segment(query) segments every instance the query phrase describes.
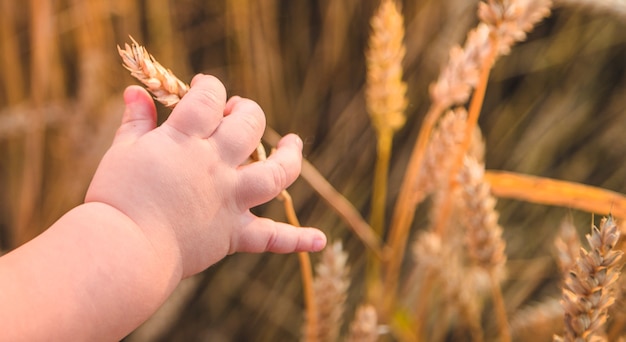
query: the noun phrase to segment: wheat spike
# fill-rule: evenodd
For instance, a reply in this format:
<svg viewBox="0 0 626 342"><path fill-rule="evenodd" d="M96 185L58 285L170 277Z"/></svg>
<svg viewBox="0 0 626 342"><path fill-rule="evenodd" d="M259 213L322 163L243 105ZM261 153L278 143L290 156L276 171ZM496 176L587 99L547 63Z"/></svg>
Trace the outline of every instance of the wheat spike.
<svg viewBox="0 0 626 342"><path fill-rule="evenodd" d="M313 285L317 307L317 316L318 328L314 336L304 336L306 341L333 341L337 340L343 321L344 306L347 296L347 292L350 284L349 279L349 270L347 264L348 255L343 250L341 241L337 241L323 251L320 262L316 266L316 274Z"/></svg>
<svg viewBox="0 0 626 342"><path fill-rule="evenodd" d="M615 302L614 292L614 286L619 277L618 265L623 253L614 248L620 237L620 233L613 218L610 216L601 220L600 229L593 225L591 234L586 236L590 247L589 251L581 248L575 265L566 277L561 302L565 312L564 318L565 328L564 337L555 337L555 341L600 341L605 340L605 324L607 320L609 307Z"/></svg>
<svg viewBox="0 0 626 342"><path fill-rule="evenodd" d="M478 82L482 61L486 59L489 53L489 29L487 25L483 24L479 24L476 28L470 31L467 36L466 42L463 48L458 45L452 47L449 53L449 61L442 70L437 81L430 86L430 96L433 102L444 108L457 104L463 104L467 101L472 90Z"/></svg>
<svg viewBox="0 0 626 342"><path fill-rule="evenodd" d="M491 32L497 37L498 43L498 50L500 54L505 55L509 53L512 46L517 42L525 40L527 36L527 32L531 31L535 24L549 15L552 4L552 0L487 0L487 2L479 2L478 15L482 22L488 25Z"/></svg>
<svg viewBox="0 0 626 342"><path fill-rule="evenodd" d="M430 86L430 95L432 100L444 108L465 103L468 99L471 91L478 82L480 69L491 48L490 34L498 38L498 51L500 55L509 53L511 48L515 43L526 39L526 33L530 31L536 23L550 14L550 8L552 4L550 0L489 0L479 3L478 15L482 22L474 29L469 32L463 49L458 45L451 48L448 63L441 72L437 81Z"/></svg>
<svg viewBox="0 0 626 342"><path fill-rule="evenodd" d="M475 263L500 279L504 277L504 267L506 262L505 243L501 237L502 229L497 221L499 216L495 208L496 200L490 193L490 186L484 179L484 165L477 162L474 158L466 157L459 179L462 200L459 204L462 211L461 216L467 231L467 236L466 240L469 256Z"/></svg>
<svg viewBox="0 0 626 342"><path fill-rule="evenodd" d="M355 317L350 325L349 334L346 340L349 342L373 342L377 341L379 336L378 329L377 314L375 308L371 305L362 305L357 308Z"/></svg>
<svg viewBox="0 0 626 342"><path fill-rule="evenodd" d="M169 108L175 107L183 96L188 92L189 86L176 77L170 70L162 66L144 47L140 45L130 36L132 42L130 45L126 43L124 49L117 47L125 68L131 72L131 75L143 83L150 92L154 95L156 100Z"/></svg>
<svg viewBox="0 0 626 342"><path fill-rule="evenodd" d="M366 54L367 70L367 86L365 91L367 108L374 126L379 131L388 131L395 132L403 126L405 121L404 111L407 104L406 95L407 84L402 81L402 61L406 50L403 42L404 36L404 20L394 1L384 0L371 20L372 32L369 42L369 49Z"/></svg>
<svg viewBox="0 0 626 342"><path fill-rule="evenodd" d="M448 180L445 178L451 166L452 160L451 156L455 154L464 137L467 114L465 108L460 107L453 110L447 111L442 118L432 134L431 139L428 145L423 166L422 176L418 188L426 193L430 193L442 187L447 187Z"/></svg>

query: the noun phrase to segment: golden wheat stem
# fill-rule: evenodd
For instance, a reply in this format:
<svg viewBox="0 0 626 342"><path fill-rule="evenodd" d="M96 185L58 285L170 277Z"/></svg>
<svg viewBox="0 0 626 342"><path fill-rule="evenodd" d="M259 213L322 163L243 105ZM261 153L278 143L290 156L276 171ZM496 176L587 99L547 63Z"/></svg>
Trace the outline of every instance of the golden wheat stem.
<svg viewBox="0 0 626 342"><path fill-rule="evenodd" d="M381 238L384 236L385 207L386 207L388 176L389 163L392 149L392 139L393 135L392 131L387 130L378 132L377 146L378 145L374 177L371 205L371 211L370 224L375 233ZM381 260L374 255L372 251L368 253L366 286L367 292L367 297L371 303L375 303L379 302L382 289L380 276L381 272Z"/></svg>
<svg viewBox="0 0 626 342"><path fill-rule="evenodd" d="M375 168L374 177L371 207L372 211L370 220L370 224L373 230L381 237L384 235L384 228L385 210L387 194L388 175L389 163L391 154L393 133L390 131L385 131L378 134L377 145L377 156Z"/></svg>
<svg viewBox="0 0 626 342"><path fill-rule="evenodd" d="M316 297L313 285L313 271L309 253L305 252L299 252L298 257L300 265L306 315L305 336L313 338L317 334L318 328L318 312L316 302ZM283 203L285 213L287 217L287 221L292 225L297 227L301 226L294 207L292 198L287 190L283 190L278 197ZM307 341L310 342L314 342L315 338Z"/></svg>
<svg viewBox="0 0 626 342"><path fill-rule="evenodd" d="M485 172L485 178L491 185L491 190L494 196L521 200L533 203L558 206L576 209L594 213L609 214L609 210L617 218L626 218L626 196L620 193L587 185L571 182L504 171L489 170Z"/></svg>
<svg viewBox="0 0 626 342"><path fill-rule="evenodd" d="M497 321L500 329L500 341L505 342L510 342L511 338L506 307L500 284L499 276L494 273L496 272L489 272L492 293L493 303Z"/></svg>
<svg viewBox="0 0 626 342"><path fill-rule="evenodd" d="M309 254L306 252L299 252L298 257L300 265L305 305L306 315L306 323L305 332L307 336L314 336L318 330L318 317L317 308L315 300L315 292L313 288L313 273ZM307 342L312 342L317 341L314 339Z"/></svg>
<svg viewBox="0 0 626 342"><path fill-rule="evenodd" d="M397 199L390 228L388 241L389 253L384 265L384 282L383 286L385 298L383 300L387 311L391 310L389 306L395 302L395 290L397 287L400 268L406 248L410 228L414 218L417 203L423 199L424 194L419 192L416 185L421 176L423 160L425 155L430 137L437 121L443 112L445 108L442 103L437 102L432 104L420 128L419 133L411 154ZM381 317L387 317L381 314Z"/></svg>
<svg viewBox="0 0 626 342"><path fill-rule="evenodd" d="M414 332L420 341L427 341L425 333L424 327L428 317L429 306L428 304L432 296L432 291L436 283L437 273L435 269L430 265L425 271L424 280L422 284L417 297L416 298L420 302L416 304L416 312L414 322Z"/></svg>

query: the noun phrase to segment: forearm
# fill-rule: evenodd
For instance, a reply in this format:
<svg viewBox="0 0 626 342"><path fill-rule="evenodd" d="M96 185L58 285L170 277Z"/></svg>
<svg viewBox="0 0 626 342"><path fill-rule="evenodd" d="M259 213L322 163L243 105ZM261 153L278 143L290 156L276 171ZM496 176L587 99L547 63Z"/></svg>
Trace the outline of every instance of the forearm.
<svg viewBox="0 0 626 342"><path fill-rule="evenodd" d="M80 206L67 213L40 236L0 259L0 321L4 327L0 339L13 341L24 340L119 340L151 315L173 290L180 280L182 273L179 254L175 247L167 243L169 237L148 236L133 221L112 207L99 203L89 203Z"/></svg>

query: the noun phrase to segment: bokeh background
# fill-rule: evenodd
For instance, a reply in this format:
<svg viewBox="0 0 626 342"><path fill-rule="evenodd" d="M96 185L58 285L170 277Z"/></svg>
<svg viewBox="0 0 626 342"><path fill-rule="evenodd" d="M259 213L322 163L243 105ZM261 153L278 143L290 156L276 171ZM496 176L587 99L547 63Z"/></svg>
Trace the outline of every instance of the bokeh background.
<svg viewBox="0 0 626 342"><path fill-rule="evenodd" d="M375 137L364 105L365 60L369 20L379 2L374 0L260 0L170 1L82 0L0 0L0 251L6 252L36 236L65 212L80 203L97 164L111 142L123 110L122 93L125 86L136 83L123 68L116 49L132 36L186 82L199 72L217 75L231 93L255 99L265 110L268 125L281 134L294 132L303 136L305 157L367 218L375 153ZM576 181L626 193L626 17L624 7L593 8L560 2L552 15L494 66L480 123L485 138L487 167ZM304 315L298 262L295 255L238 255L231 256L199 275L185 281L159 313L125 340L132 341L291 341L299 338ZM407 160L423 116L429 106L428 86L437 76L451 46L463 42L466 32L476 24L476 1L458 0L401 1L405 18L407 54L404 62L409 101L406 126L396 137L391 171L389 209L393 206ZM501 199L498 206L507 246L509 278L503 287L512 322L525 307L559 296L559 274L553 259L552 240L562 217L573 217L582 234L591 224L591 213ZM290 188L302 224L321 227L333 241L341 239L350 254L352 284L346 319L350 320L355 305L361 300L365 249L328 205L301 179ZM280 203L270 203L254 210L259 214L284 221ZM418 211L414 232L425 227L426 211ZM169 112L159 105L160 120ZM521 338L523 330L514 331L514 335Z"/></svg>

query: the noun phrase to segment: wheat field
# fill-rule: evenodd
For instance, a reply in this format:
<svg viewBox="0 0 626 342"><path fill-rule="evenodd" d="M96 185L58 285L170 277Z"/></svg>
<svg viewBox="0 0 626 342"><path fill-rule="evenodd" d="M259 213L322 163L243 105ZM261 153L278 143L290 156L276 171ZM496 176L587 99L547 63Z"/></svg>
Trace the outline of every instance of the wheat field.
<svg viewBox="0 0 626 342"><path fill-rule="evenodd" d="M121 116L123 87L136 82L123 67L116 46L131 42L129 34L185 83L198 72L217 75L230 93L252 98L264 108L269 126L263 141L268 148L280 133L297 132L305 142L303 175L289 190L299 221L306 225L321 227L332 242L325 252L310 255L315 273L314 289L336 297L317 296L317 310L323 314L311 334L300 272L301 259L294 255L234 255L183 283L158 313L124 340L129 341L340 341L551 341L556 334L570 341L574 330L582 330L585 338L617 340L626 336L620 252L625 246L618 233L625 217L626 167L626 8L623 1L556 0L549 13L539 15L530 27L500 26L496 8L513 4L535 10L547 2L537 0L445 1L276 1L121 1L29 1L23 7L10 0L0 2L0 254L13 249L41 232L67 210L80 203L96 165L110 143ZM514 37L521 42L498 49L473 52L484 65L457 64L469 89L432 86L445 75L444 68L463 55L452 47L483 38L483 48L493 41L482 32L481 24L498 26L503 37ZM578 299L589 292L585 279L607 289L592 299L595 324L580 329ZM256 214L287 221L282 202L276 200L253 210ZM415 143L427 130L421 167L413 166ZM413 211L404 231L398 228L398 206ZM413 168L422 178L407 190L406 173ZM442 117L429 128L429 114L439 110ZM159 105L159 116L162 121L170 110ZM397 13L378 11L391 4ZM464 153L453 153L454 146L462 146ZM459 234L455 226L471 227ZM472 119L481 130L473 131Z"/></svg>

